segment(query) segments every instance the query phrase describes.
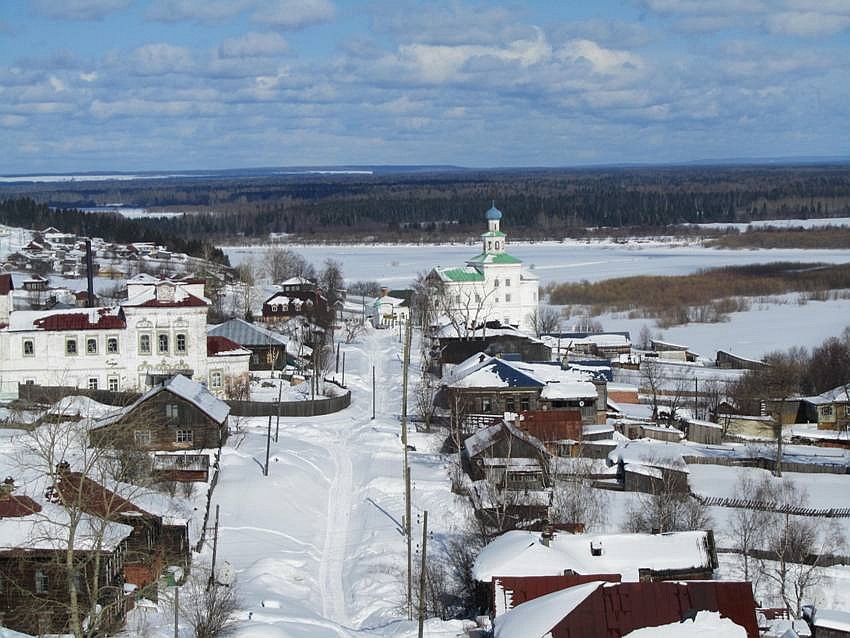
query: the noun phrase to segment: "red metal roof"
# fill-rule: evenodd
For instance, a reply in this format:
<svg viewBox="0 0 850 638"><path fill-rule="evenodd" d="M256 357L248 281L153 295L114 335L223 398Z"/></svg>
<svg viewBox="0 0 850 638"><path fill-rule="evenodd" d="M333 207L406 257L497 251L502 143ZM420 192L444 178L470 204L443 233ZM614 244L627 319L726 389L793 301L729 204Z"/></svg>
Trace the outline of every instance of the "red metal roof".
<svg viewBox="0 0 850 638"><path fill-rule="evenodd" d="M115 314L111 308L101 308L97 311L97 321L91 321L91 315L89 311L74 312L51 314L33 321L33 326L38 329L57 331L106 329L126 329L126 321L121 313Z"/></svg>
<svg viewBox="0 0 850 638"><path fill-rule="evenodd" d="M581 412L577 409L571 409L563 410L548 410L526 411L522 413L522 419L517 423L518 427L544 442L548 442L568 439L580 441L582 437L582 429Z"/></svg>
<svg viewBox="0 0 850 638"><path fill-rule="evenodd" d="M552 629L552 638L618 638L640 628L657 626L679 622L694 611L715 611L746 629L748 638L759 638L751 584L748 582L700 581L664 582L622 583L617 585L601 587L595 591Z"/></svg>
<svg viewBox="0 0 850 638"><path fill-rule="evenodd" d="M207 356L212 356L224 352L228 352L236 350L242 350L242 346L235 342L225 337L219 336L207 336Z"/></svg>
<svg viewBox="0 0 850 638"><path fill-rule="evenodd" d="M0 277L0 295L6 295L12 290L14 290L14 286L12 278L10 274L2 274Z"/></svg>
<svg viewBox="0 0 850 638"><path fill-rule="evenodd" d="M67 504L73 504L89 514L108 520L116 520L123 514L138 514L148 518L154 517L154 515L137 506L131 502L78 472L64 471L59 470L60 477L56 486L60 497Z"/></svg>
<svg viewBox="0 0 850 638"><path fill-rule="evenodd" d="M166 301L153 298L147 301L131 305L134 307L189 307L208 306L207 302L191 294L187 294L184 298L178 301Z"/></svg>
<svg viewBox="0 0 850 638"><path fill-rule="evenodd" d="M27 496L10 494L6 500L0 499L0 518L21 517L40 512L42 508L40 505Z"/></svg>
<svg viewBox="0 0 850 638"><path fill-rule="evenodd" d="M494 599L500 595L500 591L510 593L510 601L505 601L504 610L509 610L527 601L574 586L596 581L605 581L619 584L621 580L621 574L596 574L590 575L568 574L567 575L522 577L497 577L493 579L494 585L492 589L493 598L491 604L494 610L500 607L499 602Z"/></svg>

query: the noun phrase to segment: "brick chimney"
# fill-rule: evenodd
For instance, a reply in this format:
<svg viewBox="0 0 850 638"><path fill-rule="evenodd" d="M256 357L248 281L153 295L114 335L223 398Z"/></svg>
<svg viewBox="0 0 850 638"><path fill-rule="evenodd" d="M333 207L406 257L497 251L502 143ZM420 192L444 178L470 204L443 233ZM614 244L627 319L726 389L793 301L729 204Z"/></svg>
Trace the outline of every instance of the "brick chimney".
<svg viewBox="0 0 850 638"><path fill-rule="evenodd" d="M555 529L553 525L548 521L543 522L541 537L541 542L545 547L550 547L555 535Z"/></svg>

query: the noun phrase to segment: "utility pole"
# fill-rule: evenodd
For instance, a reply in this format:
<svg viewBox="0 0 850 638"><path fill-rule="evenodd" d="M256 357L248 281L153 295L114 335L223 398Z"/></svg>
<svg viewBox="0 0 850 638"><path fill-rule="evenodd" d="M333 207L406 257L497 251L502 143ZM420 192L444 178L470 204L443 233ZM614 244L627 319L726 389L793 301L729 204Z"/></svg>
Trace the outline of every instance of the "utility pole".
<svg viewBox="0 0 850 638"><path fill-rule="evenodd" d="M281 373L281 377L279 379L279 392L277 402L277 411L275 433L275 438L274 436L275 443L278 443L281 405L283 378Z"/></svg>
<svg viewBox="0 0 850 638"><path fill-rule="evenodd" d="M698 379L695 375L694 382L694 418L699 419L699 414L698 410L699 406L698 401Z"/></svg>
<svg viewBox="0 0 850 638"><path fill-rule="evenodd" d="M408 616L412 621L412 552L411 548L412 542L410 472L408 454L408 377L411 336L410 320L408 320L406 327L403 362L402 403L402 412L401 416L402 426L401 438L403 449L403 473L405 484L405 528L407 539L408 569Z"/></svg>
<svg viewBox="0 0 850 638"><path fill-rule="evenodd" d="M374 420L376 416L376 387L375 372L375 368L373 364L372 369L372 415L371 419Z"/></svg>
<svg viewBox="0 0 850 638"><path fill-rule="evenodd" d="M345 386L345 362L346 352L343 351L342 356L342 385Z"/></svg>
<svg viewBox="0 0 850 638"><path fill-rule="evenodd" d="M335 373L339 374L340 352L340 342L338 342L337 345L336 352Z"/></svg>
<svg viewBox="0 0 850 638"><path fill-rule="evenodd" d="M174 638L179 638L179 586L175 585L174 600Z"/></svg>
<svg viewBox="0 0 850 638"><path fill-rule="evenodd" d="M271 413L268 418L267 442L266 451L264 472L264 476L268 476L269 472L270 440L271 442L271 422L272 418Z"/></svg>
<svg viewBox="0 0 850 638"><path fill-rule="evenodd" d="M211 567L211 571L207 585L207 592L213 586L215 585L215 570L217 554L218 533L219 527L219 521L220 505L216 503L216 512L214 528L214 532Z"/></svg>
<svg viewBox="0 0 850 638"><path fill-rule="evenodd" d="M423 522L422 549L420 572L420 592L419 605L418 628L418 638L423 638L425 614L425 596L426 574L426 561L427 531L428 513L426 509L424 513Z"/></svg>

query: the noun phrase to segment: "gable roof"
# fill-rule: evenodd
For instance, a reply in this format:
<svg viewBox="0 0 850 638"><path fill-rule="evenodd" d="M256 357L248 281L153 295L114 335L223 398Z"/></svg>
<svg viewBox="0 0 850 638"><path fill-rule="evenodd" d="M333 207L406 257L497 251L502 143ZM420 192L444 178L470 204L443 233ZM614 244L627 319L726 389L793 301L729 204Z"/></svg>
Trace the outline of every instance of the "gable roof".
<svg viewBox="0 0 850 638"><path fill-rule="evenodd" d="M212 336L208 335L206 340L207 346L207 356L237 356L250 355L251 352L232 340L222 336Z"/></svg>
<svg viewBox="0 0 850 638"><path fill-rule="evenodd" d="M536 448L543 457L549 457L549 452L541 441L529 433L518 428L508 421L502 419L501 421L478 431L464 440L464 447L470 459L476 456L506 436L512 436L525 442Z"/></svg>
<svg viewBox="0 0 850 638"><path fill-rule="evenodd" d="M130 501L79 472L67 471L60 470L56 488L62 501L89 514L105 520L117 520L124 516L140 516L151 519L155 516Z"/></svg>
<svg viewBox="0 0 850 638"><path fill-rule="evenodd" d="M93 430L105 427L117 422L137 408L146 401L160 392L167 391L191 403L220 425L230 413L230 405L215 396L204 386L178 374L161 384L154 387L129 405L124 407L112 414L95 421L92 428Z"/></svg>
<svg viewBox="0 0 850 638"><path fill-rule="evenodd" d="M438 267L433 270L441 280L452 282L484 282L484 275L480 270L472 266L464 267Z"/></svg>
<svg viewBox="0 0 850 638"><path fill-rule="evenodd" d="M542 544L539 532L515 530L503 534L483 548L475 560L473 574L477 581L488 582L498 576L530 576L559 575L570 569L579 574L620 574L624 581L637 582L639 578L639 569L666 570L713 569L716 563L709 532L703 531L674 532L662 534L614 534L602 535L580 534L556 534L548 546ZM602 553L598 557L591 553L591 541L602 546Z"/></svg>
<svg viewBox="0 0 850 638"><path fill-rule="evenodd" d="M470 264L474 265L479 264L496 264L500 265L515 264L522 264L521 260L507 253L493 253L483 252L466 261Z"/></svg>

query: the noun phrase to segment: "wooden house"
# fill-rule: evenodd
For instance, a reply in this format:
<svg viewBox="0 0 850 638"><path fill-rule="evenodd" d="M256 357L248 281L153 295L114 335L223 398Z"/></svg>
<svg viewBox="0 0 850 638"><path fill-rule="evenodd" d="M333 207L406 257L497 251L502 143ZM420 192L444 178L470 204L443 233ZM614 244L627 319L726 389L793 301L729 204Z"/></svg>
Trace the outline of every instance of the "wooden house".
<svg viewBox="0 0 850 638"><path fill-rule="evenodd" d="M224 337L251 351L251 357L249 361L249 370L282 370L288 364L296 364L295 353L287 352L288 339L279 333L272 331L239 318L235 318L225 322L209 328L207 332L208 336Z"/></svg>
<svg viewBox="0 0 850 638"><path fill-rule="evenodd" d="M188 542L188 532L185 524L168 524L161 516L145 510L129 500L78 472L73 472L67 464L61 464L57 471L58 479L54 489L61 503L70 503L88 514L110 522L121 523L133 528L126 540L123 568L124 582L137 586L141 591L154 585L148 596L155 595L155 583L167 565L173 564L188 565L190 550Z"/></svg>
<svg viewBox="0 0 850 638"><path fill-rule="evenodd" d="M279 284L279 290L263 302L262 311L263 322L274 324L286 321L295 317L304 317L316 324L323 327L329 326L333 319L334 311L329 305L326 295L311 281L302 277L293 277Z"/></svg>
<svg viewBox="0 0 850 638"><path fill-rule="evenodd" d="M68 633L72 622L71 583L75 583L79 603L77 620L81 622L93 605L97 603L101 612L95 623L102 630L115 630L123 624L129 603L124 594L124 570L127 540L134 530L130 526L116 522L101 523L87 513L78 518L73 546L73 581L66 565L70 544L68 540L69 513L62 505L38 496L38 500L22 494L14 494L15 487L11 479L6 479L0 491L0 626L35 635Z"/></svg>
<svg viewBox="0 0 850 638"><path fill-rule="evenodd" d="M541 489L549 486L548 460L550 455L541 441L507 421L503 421L483 429L468 437L464 442L462 456L468 472L473 480L484 479L496 486L507 489Z"/></svg>
<svg viewBox="0 0 850 638"><path fill-rule="evenodd" d="M805 397L802 401L806 409L806 415L811 418L806 420L816 420L818 429L823 430L836 430L840 431L850 429L850 380L846 385L839 386L817 396Z"/></svg>
<svg viewBox="0 0 850 638"><path fill-rule="evenodd" d="M160 385L154 387L131 404L95 422L90 432L91 444L97 446L122 446L145 450L156 450L169 451L218 448L226 437L230 406L216 397L203 386L177 374Z"/></svg>

